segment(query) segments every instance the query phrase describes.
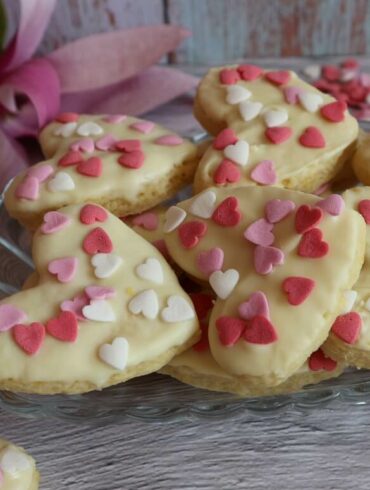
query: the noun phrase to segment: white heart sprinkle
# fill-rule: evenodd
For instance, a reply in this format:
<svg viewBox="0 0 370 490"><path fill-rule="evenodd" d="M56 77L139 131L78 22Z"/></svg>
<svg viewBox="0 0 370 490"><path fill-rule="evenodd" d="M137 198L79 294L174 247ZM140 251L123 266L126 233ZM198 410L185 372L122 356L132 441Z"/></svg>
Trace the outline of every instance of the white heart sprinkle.
<svg viewBox="0 0 370 490"><path fill-rule="evenodd" d="M77 126L77 122L70 122L68 123L59 125L54 131L54 135L59 136L66 138L70 137L74 132Z"/></svg>
<svg viewBox="0 0 370 490"><path fill-rule="evenodd" d="M234 162L244 167L248 162L249 156L249 145L246 141L242 140L238 140L235 144L227 146L224 151L225 156Z"/></svg>
<svg viewBox="0 0 370 490"><path fill-rule="evenodd" d="M288 115L287 111L283 110L269 110L264 113L264 119L267 126L268 127L276 127L281 125L285 123L288 119Z"/></svg>
<svg viewBox="0 0 370 490"><path fill-rule="evenodd" d="M229 85L231 86L227 86L227 93L226 102L233 105L241 102L250 98L251 94L251 92L245 88L239 85Z"/></svg>
<svg viewBox="0 0 370 490"><path fill-rule="evenodd" d="M77 131L77 135L78 134L82 136L99 135L103 133L104 132L102 127L96 123L92 121L86 121L78 127Z"/></svg>
<svg viewBox="0 0 370 490"><path fill-rule="evenodd" d="M158 298L156 292L152 289L148 289L150 290L145 290L139 293L130 300L128 307L130 312L136 315L143 314L143 316L149 319L154 319L158 316L159 307Z"/></svg>
<svg viewBox="0 0 370 490"><path fill-rule="evenodd" d="M319 65L310 65L306 67L305 67L303 71L303 73L311 79L314 80L319 78L321 74L321 66Z"/></svg>
<svg viewBox="0 0 370 490"><path fill-rule="evenodd" d="M19 474L27 470L31 467L30 458L26 454L14 447L10 447L5 450L2 456L0 462L0 468L6 473L10 474L13 478L17 478Z"/></svg>
<svg viewBox="0 0 370 490"><path fill-rule="evenodd" d="M123 337L116 337L111 344L104 344L100 346L99 351L99 356L102 361L118 370L122 371L126 368L128 358L129 346L128 341Z"/></svg>
<svg viewBox="0 0 370 490"><path fill-rule="evenodd" d="M316 112L318 109L323 103L323 98L318 94L311 92L303 92L298 94L298 98L301 104L307 111L312 112Z"/></svg>
<svg viewBox="0 0 370 490"><path fill-rule="evenodd" d="M161 315L162 319L168 323L172 323L190 320L195 317L194 309L192 307L182 296L173 295L168 298L167 303L167 307L162 310Z"/></svg>
<svg viewBox="0 0 370 490"><path fill-rule="evenodd" d="M194 198L188 210L194 215L203 218L207 219L211 217L215 209L216 195L213 191L208 190L199 195Z"/></svg>
<svg viewBox="0 0 370 490"><path fill-rule="evenodd" d="M158 284L162 284L164 279L162 266L159 260L155 258L147 258L143 263L139 264L136 268L136 273L140 278L154 282Z"/></svg>
<svg viewBox="0 0 370 490"><path fill-rule="evenodd" d="M354 70L343 69L341 72L340 79L343 82L347 82L352 80L357 76L357 72Z"/></svg>
<svg viewBox="0 0 370 490"><path fill-rule="evenodd" d="M116 320L116 316L113 309L107 300L93 300L90 304L83 307L82 312L85 318L89 320L100 322L112 322Z"/></svg>
<svg viewBox="0 0 370 490"><path fill-rule="evenodd" d="M48 183L48 189L52 192L58 192L69 191L75 189L75 184L72 178L68 173L64 172L59 172L55 174L55 175Z"/></svg>
<svg viewBox="0 0 370 490"><path fill-rule="evenodd" d="M357 291L353 290L346 290L348 291L344 291L344 303L345 301L344 309L342 313L343 314L347 313L351 311L354 305L358 295Z"/></svg>
<svg viewBox="0 0 370 490"><path fill-rule="evenodd" d="M255 118L261 111L263 106L261 102L244 101L239 104L239 111L244 121L248 122Z"/></svg>
<svg viewBox="0 0 370 490"><path fill-rule="evenodd" d="M220 271L215 271L211 274L209 278L209 282L212 288L220 299L226 299L231 293L237 284L239 280L239 274L237 270L233 269L229 269L224 272Z"/></svg>
<svg viewBox="0 0 370 490"><path fill-rule="evenodd" d="M123 261L121 257L115 254L111 253L108 254L104 253L97 253L91 258L91 262L94 268L94 273L97 278L105 278L109 277L116 271Z"/></svg>
<svg viewBox="0 0 370 490"><path fill-rule="evenodd" d="M176 229L184 220L186 216L186 212L183 209L176 206L172 206L166 211L165 218L165 219L163 227L163 232L168 233Z"/></svg>

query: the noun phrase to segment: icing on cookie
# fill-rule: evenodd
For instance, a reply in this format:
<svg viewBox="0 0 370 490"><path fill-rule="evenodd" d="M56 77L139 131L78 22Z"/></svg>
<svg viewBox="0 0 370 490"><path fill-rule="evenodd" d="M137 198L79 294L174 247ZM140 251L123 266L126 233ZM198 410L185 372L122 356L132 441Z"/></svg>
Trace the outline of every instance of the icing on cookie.
<svg viewBox="0 0 370 490"><path fill-rule="evenodd" d="M116 383L156 369L166 362L178 351L196 341L198 327L191 301L180 287L174 274L158 251L118 219L97 205L88 204L61 208L56 215L46 216L44 223L34 236L33 255L38 276L37 283L32 287L3 300L0 305L0 387L40 392L82 392ZM143 296L150 291L149 300Z"/></svg>
<svg viewBox="0 0 370 490"><path fill-rule="evenodd" d="M7 442L6 440L0 439L0 488L5 490L32 489L37 489L39 477L36 467L35 462L31 456L26 453L23 449Z"/></svg>
<svg viewBox="0 0 370 490"><path fill-rule="evenodd" d="M7 192L6 205L11 215L29 224L33 224L40 220L40 215L47 211L57 209L65 205L93 201L104 204L116 214L131 214L169 197L190 180L193 174L196 154L196 149L194 145L158 125L128 116L118 123L104 116L90 115L80 115L77 121L63 123L64 117L49 124L40 134L41 147L47 159L17 176ZM155 188L154 194L151 187Z"/></svg>
<svg viewBox="0 0 370 490"><path fill-rule="evenodd" d="M239 66L228 69L212 68L199 85L195 106L195 114L205 128L215 136L214 144L208 149L202 158L195 177L195 187L197 191L213 185L251 184L268 185L274 184L285 187L304 190L312 192L336 173L341 166L344 156L351 153L358 133L358 123L348 112L344 103L335 101L331 96L320 92L297 77L295 73L287 71L274 72L266 71L255 78L242 78ZM228 171L225 170L225 160L237 165L238 172L228 165Z"/></svg>
<svg viewBox="0 0 370 490"><path fill-rule="evenodd" d="M351 288L357 277L362 263L365 227L362 218L352 210L341 207L339 215L332 213L332 207L324 203L325 210L318 206L323 200L315 196L274 188L250 187L235 189L208 189L216 195L215 210L225 202L230 203L226 208L226 217L214 219L215 211L210 218L197 218L197 222L205 224L207 231L191 248L184 247L179 227L164 236L174 262L197 280L208 281L218 296L210 318L209 340L211 352L217 363L228 372L240 376L247 376L251 384L261 383L271 386L281 383L299 369L303 363L324 341L336 316L342 311L343 291ZM216 261L217 270L209 274L210 268L199 267L199 259L216 247L223 252L222 266ZM245 311L246 305L259 291L266 299L268 308L255 307L255 315L249 319ZM194 222L191 212L198 195L191 199L177 204L186 214L181 226ZM225 234L225 224L229 225Z"/></svg>

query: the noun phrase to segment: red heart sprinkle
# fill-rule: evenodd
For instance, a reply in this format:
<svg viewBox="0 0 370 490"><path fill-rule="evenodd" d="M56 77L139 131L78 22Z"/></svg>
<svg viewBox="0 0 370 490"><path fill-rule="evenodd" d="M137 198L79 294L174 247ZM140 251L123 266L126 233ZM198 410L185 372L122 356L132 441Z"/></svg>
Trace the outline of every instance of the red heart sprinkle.
<svg viewBox="0 0 370 490"><path fill-rule="evenodd" d="M199 293L190 293L189 295L193 303L197 316L199 320L206 320L209 312L213 307L213 302L214 298L211 294Z"/></svg>
<svg viewBox="0 0 370 490"><path fill-rule="evenodd" d="M357 60L353 58L347 58L341 63L341 67L343 68L350 69L357 69L359 66L359 64Z"/></svg>
<svg viewBox="0 0 370 490"><path fill-rule="evenodd" d="M13 337L18 346L28 355L33 355L37 354L41 347L43 343L45 336L45 328L43 324L35 322L27 326L22 324L18 324L13 327L12 332Z"/></svg>
<svg viewBox="0 0 370 490"><path fill-rule="evenodd" d="M340 122L344 120L345 116L345 112L347 108L347 104L342 101L336 101L325 105L321 107L320 112L322 116L326 119L331 122Z"/></svg>
<svg viewBox="0 0 370 490"><path fill-rule="evenodd" d="M214 140L213 143L213 148L217 150L224 150L227 146L235 144L238 140L238 138L236 134L233 129L230 128L226 128L221 131Z"/></svg>
<svg viewBox="0 0 370 490"><path fill-rule="evenodd" d="M306 205L301 205L297 210L295 218L295 228L298 233L303 233L314 227L320 223L323 217L323 212L321 208L315 207L311 208L310 206Z"/></svg>
<svg viewBox="0 0 370 490"><path fill-rule="evenodd" d="M102 228L98 227L90 231L85 238L83 242L83 247L84 251L90 255L93 255L97 253L111 253L113 249L113 245L111 240L107 233Z"/></svg>
<svg viewBox="0 0 370 490"><path fill-rule="evenodd" d="M285 71L281 70L283 71L272 71L268 72L265 74L265 78L270 82L278 86L283 85L289 82L291 77L290 73L289 71Z"/></svg>
<svg viewBox="0 0 370 490"><path fill-rule="evenodd" d="M58 115L55 120L58 122L63 123L75 122L79 119L79 115L78 113L70 112L65 112Z"/></svg>
<svg viewBox="0 0 370 490"><path fill-rule="evenodd" d="M48 321L46 325L46 329L49 334L59 340L67 342L73 342L77 339L78 329L78 324L76 314L70 311L63 311L59 316Z"/></svg>
<svg viewBox="0 0 370 490"><path fill-rule="evenodd" d="M208 323L200 323L201 333L201 337L199 341L194 345L193 344L193 349L197 352L203 352L209 349L208 332Z"/></svg>
<svg viewBox="0 0 370 490"><path fill-rule="evenodd" d="M216 184L221 184L234 183L239 181L241 177L241 173L237 165L231 161L226 159L221 162L221 163L217 168L214 174L213 179Z"/></svg>
<svg viewBox="0 0 370 490"><path fill-rule="evenodd" d="M333 371L337 366L337 362L334 360L326 356L322 350L323 349L319 349L312 353L308 360L308 366L311 371L318 371L322 370L329 371Z"/></svg>
<svg viewBox="0 0 370 490"><path fill-rule="evenodd" d="M302 304L312 292L315 286L315 281L311 279L304 277L292 276L285 279L282 284L282 288L285 293L287 293L287 298L289 303L296 306Z"/></svg>
<svg viewBox="0 0 370 490"><path fill-rule="evenodd" d="M366 223L366 224L370 224L370 200L366 199L362 200L361 200L358 205L358 209L360 213L363 217Z"/></svg>
<svg viewBox="0 0 370 490"><path fill-rule="evenodd" d="M265 316L258 315L249 320L246 321L246 327L243 336L244 340L250 343L266 345L275 342L278 338L277 333L274 327L271 323Z"/></svg>
<svg viewBox="0 0 370 490"><path fill-rule="evenodd" d="M298 249L298 255L303 257L312 258L321 258L325 256L329 251L329 247L328 243L322 240L323 235L321 230L317 228L314 228L304 233L299 244Z"/></svg>
<svg viewBox="0 0 370 490"><path fill-rule="evenodd" d="M78 151L74 151L72 150L67 153L62 157L59 159L58 164L60 166L65 166L63 167L71 166L77 164L78 164L83 161L83 157L81 153Z"/></svg>
<svg viewBox="0 0 370 490"><path fill-rule="evenodd" d="M127 139L125 140L121 140L115 143L115 149L118 151L127 152L125 153L130 153L134 151L138 151L141 150L141 141L137 139Z"/></svg>
<svg viewBox="0 0 370 490"><path fill-rule="evenodd" d="M240 80L240 76L237 70L235 69L222 69L219 75L220 83L228 85L231 85L236 83Z"/></svg>
<svg viewBox="0 0 370 490"><path fill-rule="evenodd" d="M222 345L227 346L233 346L240 338L246 326L246 322L240 318L228 316L218 318L216 322L216 326L218 333L219 339Z"/></svg>
<svg viewBox="0 0 370 490"><path fill-rule="evenodd" d="M88 225L92 224L97 221L101 222L105 222L108 217L107 211L99 206L92 204L87 204L81 209L80 214L80 221L84 224Z"/></svg>
<svg viewBox="0 0 370 490"><path fill-rule="evenodd" d="M243 65L239 65L238 69L237 69L242 79L246 81L252 81L256 79L263 73L263 69L261 67L254 65L249 64L245 64Z"/></svg>
<svg viewBox="0 0 370 490"><path fill-rule="evenodd" d="M351 312L338 316L332 326L331 330L339 339L348 344L355 344L359 337L362 325L362 320L360 315L356 312Z"/></svg>
<svg viewBox="0 0 370 490"><path fill-rule="evenodd" d="M184 223L182 223L178 229L179 237L183 246L186 248L194 248L199 242L201 238L205 235L207 231L207 227L206 223L199 221L191 221Z"/></svg>
<svg viewBox="0 0 370 490"><path fill-rule="evenodd" d="M96 157L92 157L78 164L77 168L77 172L85 176L92 177L100 177L102 173L103 168L102 165L102 161L100 158Z"/></svg>
<svg viewBox="0 0 370 490"><path fill-rule="evenodd" d="M292 129L289 127L279 126L281 127L271 127L266 129L265 134L268 140L274 144L280 144L284 142L289 139L292 135Z"/></svg>
<svg viewBox="0 0 370 490"><path fill-rule="evenodd" d="M340 76L340 70L337 66L333 65L324 65L322 68L322 74L326 80L331 81L335 81L339 80Z"/></svg>
<svg viewBox="0 0 370 490"><path fill-rule="evenodd" d="M137 169L141 168L144 162L145 156L143 152L139 150L137 151L133 151L129 153L125 153L118 158L118 163L127 168L133 169Z"/></svg>
<svg viewBox="0 0 370 490"><path fill-rule="evenodd" d="M323 148L327 145L324 137L319 129L313 126L308 126L304 131L299 138L300 145L310 148Z"/></svg>
<svg viewBox="0 0 370 490"><path fill-rule="evenodd" d="M238 209L239 203L237 198L232 196L227 198L219 204L219 205L215 210L212 215L212 220L221 226L227 227L231 227L236 226L239 222L241 218L241 214Z"/></svg>

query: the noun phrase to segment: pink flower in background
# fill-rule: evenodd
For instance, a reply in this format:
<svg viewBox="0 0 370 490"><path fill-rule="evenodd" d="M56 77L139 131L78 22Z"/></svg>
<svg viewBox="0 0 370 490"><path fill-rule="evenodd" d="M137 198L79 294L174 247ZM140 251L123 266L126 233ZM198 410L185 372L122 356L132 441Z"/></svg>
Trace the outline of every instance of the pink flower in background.
<svg viewBox="0 0 370 490"><path fill-rule="evenodd" d="M190 33L181 27L166 25L144 27L94 35L72 42L41 58L32 58L44 34L57 0L20 0L20 18L17 32L0 57L0 188L28 162L24 150L16 139L23 136L36 136L39 130L60 111L68 111L92 113L111 113L122 112L134 115L143 113L193 88L197 82L196 78L168 67L154 66L165 54L174 50Z"/></svg>

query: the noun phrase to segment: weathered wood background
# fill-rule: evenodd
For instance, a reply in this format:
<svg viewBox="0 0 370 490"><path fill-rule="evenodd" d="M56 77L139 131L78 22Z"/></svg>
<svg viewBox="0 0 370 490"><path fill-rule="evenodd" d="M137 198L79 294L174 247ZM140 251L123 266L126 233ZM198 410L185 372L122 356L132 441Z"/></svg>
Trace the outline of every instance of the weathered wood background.
<svg viewBox="0 0 370 490"><path fill-rule="evenodd" d="M341 54L363 54L370 53L370 0L59 0L51 22L40 51L47 52L69 41L90 34L143 25L165 23L180 24L190 29L193 34L170 59L170 63L214 64L237 58L268 56L315 56ZM10 22L10 32L14 29L15 21L17 17L17 0L4 0L11 9Z"/></svg>

